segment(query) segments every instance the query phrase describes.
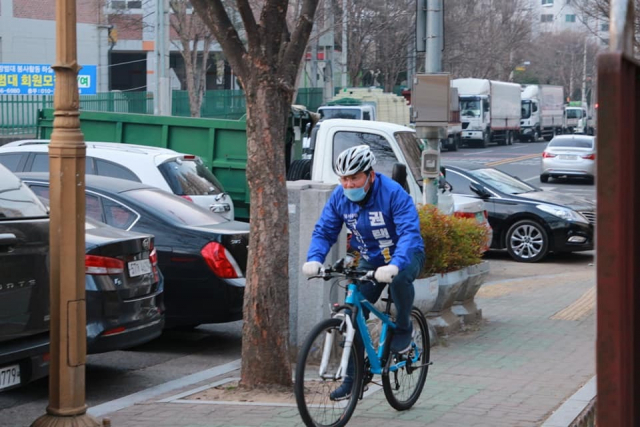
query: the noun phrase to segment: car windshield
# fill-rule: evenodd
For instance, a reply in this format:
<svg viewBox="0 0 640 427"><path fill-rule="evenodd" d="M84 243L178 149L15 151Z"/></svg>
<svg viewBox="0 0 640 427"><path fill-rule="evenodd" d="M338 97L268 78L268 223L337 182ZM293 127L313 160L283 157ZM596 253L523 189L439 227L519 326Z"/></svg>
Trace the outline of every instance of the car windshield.
<svg viewBox="0 0 640 427"><path fill-rule="evenodd" d="M218 194L224 191L222 185L213 174L202 162L199 158L189 159L177 158L166 162L158 166L159 170L165 178L174 194L179 195L203 195Z"/></svg>
<svg viewBox="0 0 640 427"><path fill-rule="evenodd" d="M521 118L523 119L527 119L531 117L531 101L522 101L521 106Z"/></svg>
<svg viewBox="0 0 640 427"><path fill-rule="evenodd" d="M583 111L580 109L567 109L566 112L566 117L572 119L579 119L583 117Z"/></svg>
<svg viewBox="0 0 640 427"><path fill-rule="evenodd" d="M593 148L594 142L593 144L593 139L589 138L557 138L548 143L548 147L564 147L581 148L585 148L589 149Z"/></svg>
<svg viewBox="0 0 640 427"><path fill-rule="evenodd" d="M219 224L229 221L221 215L212 212L182 198L158 189L147 189L137 189L126 192L130 197L142 204L148 209L161 217L174 224L197 226L211 224Z"/></svg>
<svg viewBox="0 0 640 427"><path fill-rule="evenodd" d="M4 168L0 167L5 170L0 170L0 219L33 218L46 218L48 215L47 210L36 194L19 179Z"/></svg>
<svg viewBox="0 0 640 427"><path fill-rule="evenodd" d="M481 103L480 99L476 98L460 98L460 111L462 117L480 117L481 113Z"/></svg>
<svg viewBox="0 0 640 427"><path fill-rule="evenodd" d="M513 195L536 191L537 189L514 177L495 169L490 168L486 169L469 170L469 174L483 181L488 185L504 193Z"/></svg>

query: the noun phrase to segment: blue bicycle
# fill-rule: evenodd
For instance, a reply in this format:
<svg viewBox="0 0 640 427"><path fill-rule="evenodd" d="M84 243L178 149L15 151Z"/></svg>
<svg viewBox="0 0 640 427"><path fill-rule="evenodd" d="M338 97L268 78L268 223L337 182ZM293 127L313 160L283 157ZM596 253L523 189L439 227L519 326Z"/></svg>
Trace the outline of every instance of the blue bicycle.
<svg viewBox="0 0 640 427"><path fill-rule="evenodd" d="M362 398L367 384L374 381L374 375L380 375L385 396L390 405L397 410L402 411L411 408L419 398L425 383L430 363L430 343L427 322L421 311L414 306L411 313L414 335L411 351L401 354L391 353L389 349L392 336L396 326L391 315L391 297L386 298L386 309L382 313L361 295L359 288L361 282L374 281L373 272L344 267L342 259L333 266L323 269L317 277L327 280L338 277L347 281L345 303L333 306L332 317L317 324L309 334L300 351L296 365L294 390L300 415L307 426L325 426L340 427L346 425L355 410L358 400ZM351 393L346 399L332 400L330 396L341 384L348 369L353 381ZM378 343L374 345L362 308L366 308L381 321Z"/></svg>

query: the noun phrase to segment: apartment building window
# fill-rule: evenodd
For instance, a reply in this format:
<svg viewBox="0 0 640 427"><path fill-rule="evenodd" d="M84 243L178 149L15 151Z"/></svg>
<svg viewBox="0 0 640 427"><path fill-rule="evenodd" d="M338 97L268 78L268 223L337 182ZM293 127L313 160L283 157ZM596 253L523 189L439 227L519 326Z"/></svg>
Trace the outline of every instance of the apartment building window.
<svg viewBox="0 0 640 427"><path fill-rule="evenodd" d="M545 23L548 22L552 22L553 20L553 15L551 14L542 14L541 17L541 22Z"/></svg>
<svg viewBox="0 0 640 427"><path fill-rule="evenodd" d="M569 14L565 15L565 22L570 23L575 23L576 21L576 15L574 14Z"/></svg>
<svg viewBox="0 0 640 427"><path fill-rule="evenodd" d="M117 10L140 9L142 8L142 0L111 0L109 4L111 9Z"/></svg>
<svg viewBox="0 0 640 427"><path fill-rule="evenodd" d="M554 1L555 0L541 0L541 4L544 6L545 5L553 5Z"/></svg>

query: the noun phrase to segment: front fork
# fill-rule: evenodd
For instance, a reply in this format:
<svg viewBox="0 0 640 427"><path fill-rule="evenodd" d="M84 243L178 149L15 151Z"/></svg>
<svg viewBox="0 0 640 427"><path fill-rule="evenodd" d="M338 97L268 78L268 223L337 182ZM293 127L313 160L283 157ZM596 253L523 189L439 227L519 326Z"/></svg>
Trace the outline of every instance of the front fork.
<svg viewBox="0 0 640 427"><path fill-rule="evenodd" d="M347 371L347 367L355 336L355 330L350 316L343 313L336 313L333 318L341 318L346 329L344 336L345 337L344 346L339 368L334 375L327 375L327 369L333 346L335 334L330 332L326 333L321 362L319 372L319 376L324 379L328 379L337 380L342 378Z"/></svg>

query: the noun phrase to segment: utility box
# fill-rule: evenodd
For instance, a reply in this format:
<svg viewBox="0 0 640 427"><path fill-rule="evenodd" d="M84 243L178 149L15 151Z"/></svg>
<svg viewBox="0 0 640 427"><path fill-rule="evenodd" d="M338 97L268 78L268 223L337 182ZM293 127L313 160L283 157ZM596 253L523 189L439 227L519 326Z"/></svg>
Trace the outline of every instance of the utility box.
<svg viewBox="0 0 640 427"><path fill-rule="evenodd" d="M450 75L447 73L438 73L436 74L420 74L416 75L413 82L412 95L413 118L416 126L424 126L445 127L449 124L450 106Z"/></svg>

